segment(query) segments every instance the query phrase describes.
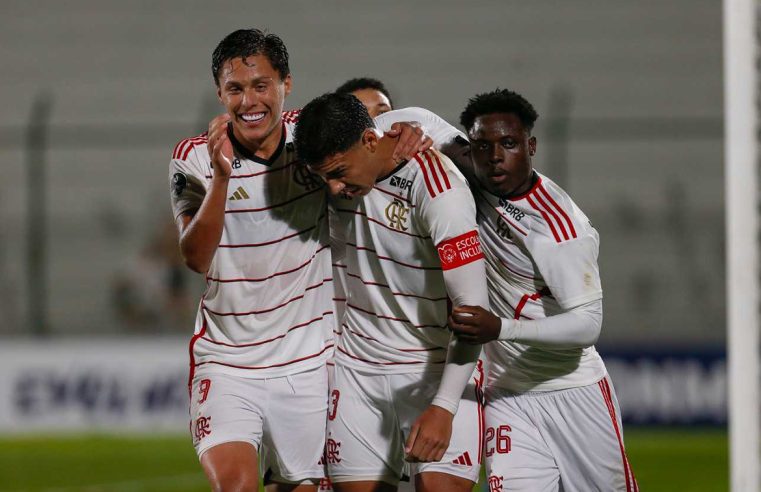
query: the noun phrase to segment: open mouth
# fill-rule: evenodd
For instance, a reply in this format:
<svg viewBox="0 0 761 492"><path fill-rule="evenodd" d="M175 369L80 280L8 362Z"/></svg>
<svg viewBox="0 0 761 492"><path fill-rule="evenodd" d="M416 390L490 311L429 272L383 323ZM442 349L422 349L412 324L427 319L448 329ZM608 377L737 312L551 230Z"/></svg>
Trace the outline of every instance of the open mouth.
<svg viewBox="0 0 761 492"><path fill-rule="evenodd" d="M239 118L246 123L255 124L263 120L267 113L263 112L258 112L256 113L245 113L239 114Z"/></svg>

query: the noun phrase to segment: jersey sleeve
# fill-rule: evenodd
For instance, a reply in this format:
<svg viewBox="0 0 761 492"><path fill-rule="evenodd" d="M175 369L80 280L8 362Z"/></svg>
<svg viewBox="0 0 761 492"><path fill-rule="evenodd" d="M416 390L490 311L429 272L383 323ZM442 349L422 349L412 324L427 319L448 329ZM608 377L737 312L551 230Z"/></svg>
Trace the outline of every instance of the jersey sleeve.
<svg viewBox="0 0 761 492"><path fill-rule="evenodd" d="M199 146L205 147L205 142L197 139L188 139L180 142L175 148L169 167L170 200L175 220L184 213L197 210L201 205L206 194L206 169L209 165L204 163Z"/></svg>
<svg viewBox="0 0 761 492"><path fill-rule="evenodd" d="M435 148L439 148L443 145L448 143L458 136L465 138L465 135L458 129L436 114L426 109L418 107L409 107L384 113L375 118L375 123L377 127L384 132L390 130L392 124L399 122L418 122L429 137L433 140Z"/></svg>

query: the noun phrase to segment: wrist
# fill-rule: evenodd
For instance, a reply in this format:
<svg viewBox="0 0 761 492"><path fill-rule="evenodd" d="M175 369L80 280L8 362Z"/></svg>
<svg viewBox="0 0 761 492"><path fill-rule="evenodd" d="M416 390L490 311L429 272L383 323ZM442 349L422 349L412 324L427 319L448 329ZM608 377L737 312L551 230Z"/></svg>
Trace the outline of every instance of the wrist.
<svg viewBox="0 0 761 492"><path fill-rule="evenodd" d="M519 325L519 321L513 319L505 318L501 318L501 326L500 333L498 338L499 340L512 342L517 338Z"/></svg>
<svg viewBox="0 0 761 492"><path fill-rule="evenodd" d="M446 407L436 403L430 403L432 404L428 407L431 409L443 415L445 415L451 419L455 418L454 417L454 413L453 412L448 406ZM456 409L453 411L456 412Z"/></svg>
<svg viewBox="0 0 761 492"><path fill-rule="evenodd" d="M222 185L227 186L230 180L230 176L217 174L214 174L212 178L212 185Z"/></svg>

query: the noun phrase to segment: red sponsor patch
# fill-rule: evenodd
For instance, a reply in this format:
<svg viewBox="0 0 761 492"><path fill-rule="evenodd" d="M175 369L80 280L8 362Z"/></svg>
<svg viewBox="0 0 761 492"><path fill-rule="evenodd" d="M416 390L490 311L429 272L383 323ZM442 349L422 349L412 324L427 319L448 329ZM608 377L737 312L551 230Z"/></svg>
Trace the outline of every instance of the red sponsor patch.
<svg viewBox="0 0 761 492"><path fill-rule="evenodd" d="M478 232L474 230L458 236L444 241L438 245L438 251L443 271L453 269L483 258Z"/></svg>

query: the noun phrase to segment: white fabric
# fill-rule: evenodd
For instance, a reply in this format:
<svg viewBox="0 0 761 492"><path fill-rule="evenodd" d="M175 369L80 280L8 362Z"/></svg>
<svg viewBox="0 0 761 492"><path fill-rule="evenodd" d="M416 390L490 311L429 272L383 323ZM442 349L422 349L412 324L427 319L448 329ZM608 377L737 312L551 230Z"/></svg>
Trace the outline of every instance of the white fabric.
<svg viewBox="0 0 761 492"><path fill-rule="evenodd" d="M371 374L337 365L331 388L331 405L328 423L328 447L338 452L327 458L329 474L333 482L376 480L396 484L404 472L405 465L403 448L413 423L428 406L438 386L440 374ZM477 482L480 469L480 456L483 415L479 395L484 376L480 366L462 395L462 401L453 422L453 431L450 445L441 461L437 463L411 463L409 468L412 475L426 471L447 473Z"/></svg>
<svg viewBox="0 0 761 492"><path fill-rule="evenodd" d="M327 370L322 367L290 376L268 379L247 378L223 374L205 376L197 374L192 383L190 414L193 442L199 458L206 451L214 446L228 442L248 442L256 447L260 457L261 471L270 470L274 481L298 482L307 479L319 480L323 475L323 467L319 462L322 457L325 440L325 422L328 383ZM208 433L198 431L199 419L206 424Z"/></svg>
<svg viewBox="0 0 761 492"><path fill-rule="evenodd" d="M337 198L336 206L347 241L346 258L346 319L336 340L336 362L354 368L381 373L442 372L451 335L447 329L447 291L436 246L441 241L475 230L474 203L469 191L446 157L431 149L427 156L440 160L433 170L426 165L425 175L420 163L414 159L399 168L376 186L367 196L350 199ZM438 210L447 210L447 221L433 219L431 214ZM445 208L429 206L434 201L444 202ZM486 304L489 300L485 297L477 303ZM432 171L441 187L436 186Z"/></svg>
<svg viewBox="0 0 761 492"><path fill-rule="evenodd" d="M449 142L457 136L466 137L461 131L451 125L434 113L426 109L418 107L408 107L391 111L378 116L375 119L376 126L383 131L388 131L394 122L415 122L419 123L426 134L433 140L435 148L439 148Z"/></svg>
<svg viewBox="0 0 761 492"><path fill-rule="evenodd" d="M332 344L329 337L334 327L332 303L333 292L325 193L321 181L297 166L292 141L293 123L284 123L284 138L279 151L267 162L240 155L229 183L224 228L220 243L207 274L207 288L199 307L191 349L192 369L251 377L277 377L311 369L324 364ZM170 180L179 173L206 187L210 183L212 174L209 155L203 136L180 143L170 164ZM189 187L171 195L175 216L191 208L194 201L185 197Z"/></svg>
<svg viewBox="0 0 761 492"><path fill-rule="evenodd" d="M481 190L474 190L477 204L482 247L486 260L491 309L498 317L525 320L540 320L565 313L579 306L600 300L602 296L597 260L599 241L598 234L584 214L564 191L548 178L538 173L538 179L534 187L523 196L508 200L499 198ZM517 391L547 391L587 385L599 380L605 373L605 365L593 346L578 346L570 348L531 345L517 342L495 341L485 346L484 350L490 362L489 384Z"/></svg>
<svg viewBox="0 0 761 492"><path fill-rule="evenodd" d="M638 491L634 475L625 454L619 407L609 379L605 378L597 383L577 388L547 392L533 392L516 395L502 388L492 387L487 389L485 452L488 481L492 490L527 492L587 492L591 490L633 492Z"/></svg>
<svg viewBox="0 0 761 492"><path fill-rule="evenodd" d="M595 344L600 334L602 322L602 301L598 299L576 307L557 315L531 320L519 320L502 318L502 325L499 340L511 342L517 342L537 347L576 348L585 348Z"/></svg>

